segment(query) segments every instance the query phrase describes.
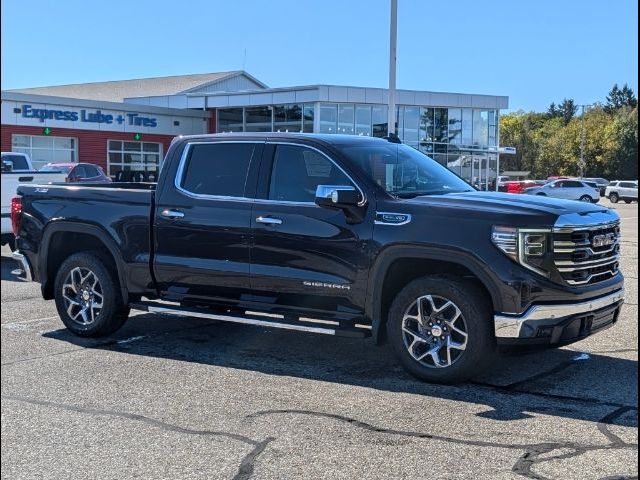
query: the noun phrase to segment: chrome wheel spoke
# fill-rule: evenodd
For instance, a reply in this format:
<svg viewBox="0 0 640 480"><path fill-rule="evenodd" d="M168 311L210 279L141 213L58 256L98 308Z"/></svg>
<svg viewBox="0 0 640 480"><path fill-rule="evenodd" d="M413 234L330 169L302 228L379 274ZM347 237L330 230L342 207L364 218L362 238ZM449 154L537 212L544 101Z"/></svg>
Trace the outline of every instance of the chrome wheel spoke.
<svg viewBox="0 0 640 480"><path fill-rule="evenodd" d="M72 321L84 326L89 325L96 321L104 304L104 297L98 276L90 270L82 267L76 267L70 271L62 287L62 298L66 308L66 312L68 316Z"/></svg>
<svg viewBox="0 0 640 480"><path fill-rule="evenodd" d="M431 368L444 368L450 366L457 361L466 349L468 336L466 323L462 312L454 302L446 298L435 295L424 295L415 300L405 312L402 322L404 345L411 357L422 365Z"/></svg>

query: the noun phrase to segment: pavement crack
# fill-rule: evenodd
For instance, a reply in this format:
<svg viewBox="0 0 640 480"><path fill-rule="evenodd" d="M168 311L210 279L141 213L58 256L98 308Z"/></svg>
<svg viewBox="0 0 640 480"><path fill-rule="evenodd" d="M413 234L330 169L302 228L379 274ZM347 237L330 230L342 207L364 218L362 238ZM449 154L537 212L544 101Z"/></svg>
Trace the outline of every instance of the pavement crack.
<svg viewBox="0 0 640 480"><path fill-rule="evenodd" d="M275 438L270 436L260 442L243 435L229 432L213 430L202 430L183 427L139 414L114 410L92 408L14 395L2 395L2 400L10 400L28 404L60 409L71 412L85 414L93 416L102 416L119 418L139 422L165 431L189 435L226 438L247 444L254 448L242 459L237 473L233 480L247 480L253 475L255 462L259 456Z"/></svg>
<svg viewBox="0 0 640 480"><path fill-rule="evenodd" d="M449 437L422 432L398 430L390 428L378 427L363 421L342 415L308 410L288 409L274 409L261 411L248 415L248 419L272 415L284 415L289 414L325 418L345 423L372 432L421 439L426 439L468 446L498 448L512 450L524 450L512 468L513 472L521 476L538 480L548 480L547 478L536 473L532 470L536 464L554 460L559 460L578 456L590 451L622 449L627 448L637 449L637 444L628 444L607 430L608 435L604 434L610 443L602 445L590 445L573 442L545 442L529 444L514 444ZM604 423L609 423L633 408L630 407L618 409L601 419L599 424ZM540 458L542 454L547 454L556 450L571 450L555 456Z"/></svg>
<svg viewBox="0 0 640 480"><path fill-rule="evenodd" d="M630 445L629 444L616 435L609 429L608 425L612 423L616 419L628 412L634 410L633 407L626 406L628 407L621 407L608 414L599 421L597 425L598 430L608 439L611 445L622 446Z"/></svg>
<svg viewBox="0 0 640 480"><path fill-rule="evenodd" d="M241 462L238 472L234 477L234 480L245 480L249 479L252 475L254 470L255 462L258 457L265 449L271 441L276 439L273 437L268 437L264 441L256 443L251 451L245 456Z"/></svg>

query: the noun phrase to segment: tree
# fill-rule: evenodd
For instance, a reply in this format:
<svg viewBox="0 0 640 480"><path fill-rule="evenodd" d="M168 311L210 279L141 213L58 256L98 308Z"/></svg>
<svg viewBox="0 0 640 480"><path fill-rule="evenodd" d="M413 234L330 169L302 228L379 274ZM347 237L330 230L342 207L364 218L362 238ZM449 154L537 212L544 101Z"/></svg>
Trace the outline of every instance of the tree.
<svg viewBox="0 0 640 480"><path fill-rule="evenodd" d="M635 108L637 105L637 99L632 89L625 83L621 90L615 83L606 98L605 111L608 113L612 113L624 107L628 107Z"/></svg>
<svg viewBox="0 0 640 480"><path fill-rule="evenodd" d="M547 116L550 118L555 118L561 116L560 109L556 106L555 102L552 102L549 107L547 111Z"/></svg>
<svg viewBox="0 0 640 480"><path fill-rule="evenodd" d="M559 116L563 117L564 124L567 125L575 115L578 108L573 99L567 99L565 98L562 102L558 108L559 112Z"/></svg>

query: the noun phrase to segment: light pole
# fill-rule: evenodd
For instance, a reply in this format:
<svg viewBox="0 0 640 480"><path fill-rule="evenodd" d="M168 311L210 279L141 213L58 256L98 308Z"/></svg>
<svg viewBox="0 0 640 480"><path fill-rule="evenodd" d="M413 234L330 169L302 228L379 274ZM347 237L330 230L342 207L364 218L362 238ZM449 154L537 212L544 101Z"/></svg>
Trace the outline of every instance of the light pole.
<svg viewBox="0 0 640 480"><path fill-rule="evenodd" d="M397 40L397 0L391 0L390 23L390 45L389 68L388 108L388 135L395 134L396 110L395 104L396 88L396 62Z"/></svg>

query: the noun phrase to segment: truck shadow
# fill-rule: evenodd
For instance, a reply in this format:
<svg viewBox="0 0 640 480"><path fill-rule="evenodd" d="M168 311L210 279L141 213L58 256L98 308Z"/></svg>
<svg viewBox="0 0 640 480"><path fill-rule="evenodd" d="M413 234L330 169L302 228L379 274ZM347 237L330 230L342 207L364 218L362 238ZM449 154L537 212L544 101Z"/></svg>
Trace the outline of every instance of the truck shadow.
<svg viewBox="0 0 640 480"><path fill-rule="evenodd" d="M501 357L492 371L471 382L451 386L423 383L409 376L398 364L388 346L375 347L370 340L337 338L291 331L274 330L221 322L209 322L196 319L181 319L151 314L141 314L130 318L125 326L114 336L104 339L78 338L64 329L43 333L45 337L90 349L100 349L201 364L210 366L246 370L270 375L287 376L418 395L472 403L488 407L475 415L489 419L503 421L529 418L534 413L597 422L613 411L625 411L610 421L618 425L637 427L637 361L594 353L585 353L564 349ZM216 369L210 369L207 374L216 376Z"/></svg>

